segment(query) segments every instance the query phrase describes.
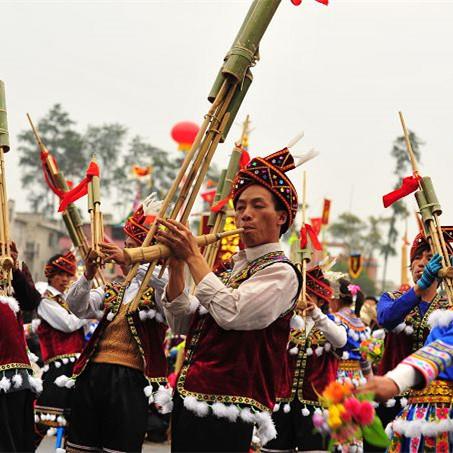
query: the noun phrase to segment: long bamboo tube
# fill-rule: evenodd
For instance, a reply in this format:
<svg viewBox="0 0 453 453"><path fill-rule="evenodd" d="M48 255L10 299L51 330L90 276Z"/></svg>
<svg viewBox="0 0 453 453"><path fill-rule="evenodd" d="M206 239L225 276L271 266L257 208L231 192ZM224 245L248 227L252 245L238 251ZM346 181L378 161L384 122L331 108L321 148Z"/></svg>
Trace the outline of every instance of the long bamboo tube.
<svg viewBox="0 0 453 453"><path fill-rule="evenodd" d="M128 248L124 249L124 254L127 264L134 263L143 263L170 257L172 254L171 249L166 246L161 244L151 246L132 248ZM197 243L199 247L203 247L218 241L225 237L236 235L242 232L244 229L237 229L232 231L213 234L200 235L196 237Z"/></svg>
<svg viewBox="0 0 453 453"><path fill-rule="evenodd" d="M87 238L83 230L83 222L76 206L72 202L62 214L62 217L72 242L77 249L81 258L86 259L90 249ZM64 192L68 191L69 189L66 179L55 163L50 153L43 142L38 131L33 122L28 112L27 117L40 151L46 155L45 164L53 184L60 190ZM99 268L95 276L95 286L101 286L106 284L105 278Z"/></svg>
<svg viewBox="0 0 453 453"><path fill-rule="evenodd" d="M439 213L441 213L441 209L429 178L421 178L419 172L417 161L411 145L409 134L402 112L399 112L399 116L405 138L406 146L414 175L420 177L419 182L420 195L416 196L421 211L430 211L424 214L424 220L423 225L429 242L433 253L438 253L442 258L442 268L439 273L450 305L453 304L453 280L450 276L452 272L450 259L439 219ZM422 202L427 204L420 206Z"/></svg>

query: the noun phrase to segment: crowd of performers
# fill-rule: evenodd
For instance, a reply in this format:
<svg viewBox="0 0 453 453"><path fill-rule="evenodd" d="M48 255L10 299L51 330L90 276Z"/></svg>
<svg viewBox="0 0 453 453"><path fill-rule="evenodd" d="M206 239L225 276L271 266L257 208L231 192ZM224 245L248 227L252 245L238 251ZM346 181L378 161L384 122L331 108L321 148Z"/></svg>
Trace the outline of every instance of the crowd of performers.
<svg viewBox="0 0 453 453"><path fill-rule="evenodd" d="M331 381L350 382L358 392L373 391L379 404L376 409L391 438L390 451L451 451L453 447L453 312L439 295L437 275L441 258L431 255L428 242L420 233L413 243L410 258L414 286L405 292L384 293L376 306L371 299L360 309L364 294L343 276L320 265L309 269L306 275L306 306L298 304L302 283L301 271L285 256L278 239L293 224L298 208L297 192L286 173L295 167L292 156L286 148L267 157L254 159L235 176L232 197L244 247L215 273L210 269L188 227L174 220L156 219L160 226L155 240L171 248L172 254L164 274L158 265L141 299L135 298L148 265L142 265L130 283L120 279L99 287L93 285L99 262L93 251L85 260L83 273L76 281L76 257L70 252L51 257L44 269L48 285L36 288L25 265L19 266L16 249L13 276L14 298L0 298L0 451L34 451L46 434L57 433L60 449L69 452L140 452L152 417L156 417L164 431L168 428L172 452L248 452L252 446L264 452L312 451L327 450L327 439L314 431L312 416L323 411L319 395ZM385 334L384 354L372 377L363 375L360 365L359 344L371 336ZM142 206L124 224L125 247L140 247L148 231ZM128 274L122 249L106 242L100 246L104 259L114 261ZM349 446L350 451L378 451L376 447L360 443ZM24 318L28 322L29 348L24 336ZM187 285L188 272L195 286ZM39 349L31 340L38 335ZM37 354L40 358L41 370L36 365Z"/></svg>

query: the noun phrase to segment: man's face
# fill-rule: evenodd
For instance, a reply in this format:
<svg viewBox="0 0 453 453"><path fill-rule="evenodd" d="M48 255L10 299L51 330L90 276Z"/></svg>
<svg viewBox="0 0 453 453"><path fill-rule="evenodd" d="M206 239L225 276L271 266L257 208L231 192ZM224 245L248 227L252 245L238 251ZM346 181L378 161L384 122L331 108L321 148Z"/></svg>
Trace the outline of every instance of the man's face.
<svg viewBox="0 0 453 453"><path fill-rule="evenodd" d="M53 276L49 281L50 285L62 293L64 293L68 287L73 277L68 274L69 273L63 272L59 272Z"/></svg>
<svg viewBox="0 0 453 453"><path fill-rule="evenodd" d="M424 268L429 261L432 257L431 251L425 249L425 251L418 253L415 257L411 264L411 269L412 277L415 284L420 278L423 272Z"/></svg>
<svg viewBox="0 0 453 453"><path fill-rule="evenodd" d="M277 242L279 239L281 226L286 222L287 214L285 211L276 211L274 201L271 192L259 185L252 185L243 191L236 204L236 224L238 228L245 228L241 236L246 247L253 247L268 243Z"/></svg>

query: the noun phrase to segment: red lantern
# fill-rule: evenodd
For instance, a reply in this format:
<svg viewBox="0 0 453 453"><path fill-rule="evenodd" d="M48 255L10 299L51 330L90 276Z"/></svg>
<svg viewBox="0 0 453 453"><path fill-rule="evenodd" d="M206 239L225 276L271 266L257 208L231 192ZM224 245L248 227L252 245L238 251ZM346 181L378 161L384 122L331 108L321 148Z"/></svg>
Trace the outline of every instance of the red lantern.
<svg viewBox="0 0 453 453"><path fill-rule="evenodd" d="M183 121L185 122L180 122L173 126L171 133L172 138L178 143L178 150L188 151L191 147L194 140L199 130L199 126L193 122Z"/></svg>

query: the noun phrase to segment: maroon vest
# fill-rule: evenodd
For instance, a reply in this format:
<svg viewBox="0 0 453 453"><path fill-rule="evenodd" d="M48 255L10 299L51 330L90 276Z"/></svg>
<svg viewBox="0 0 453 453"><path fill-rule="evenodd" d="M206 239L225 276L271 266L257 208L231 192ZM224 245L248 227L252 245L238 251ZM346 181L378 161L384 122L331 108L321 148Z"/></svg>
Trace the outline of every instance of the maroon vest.
<svg viewBox="0 0 453 453"><path fill-rule="evenodd" d="M167 326L154 318L140 319L140 312L146 312L149 310L156 310L156 305L154 299L154 290L151 288L147 288L137 306L133 305L135 302L130 302L126 316L131 333L135 341L136 341L144 363L144 374L150 382L165 382L167 375L167 363L164 345L165 337ZM76 377L81 374L89 362L96 352L97 346L109 321L107 317L110 313L115 317L124 298L125 287L118 284L110 284L106 286L104 296L104 315L78 360L74 365L73 376Z"/></svg>
<svg viewBox="0 0 453 453"><path fill-rule="evenodd" d="M22 318L19 311L16 315L7 304L0 302L0 372L16 368L31 368L26 349L26 345L23 328Z"/></svg>
<svg viewBox="0 0 453 453"><path fill-rule="evenodd" d="M322 332L314 327L309 333L307 338L304 331L293 329L291 331L287 354L288 356L288 364L284 378L278 396L277 402L290 402L297 398L301 403L314 405L318 403L318 398L317 394L321 394L326 386L331 382L336 380L339 360L331 348L326 352L325 347L328 343L326 338ZM322 352L319 356L316 352L317 348L322 348ZM290 351L294 351L293 347L298 349L296 354L291 354ZM308 350L312 354L307 354Z"/></svg>
<svg viewBox="0 0 453 453"><path fill-rule="evenodd" d="M251 405L259 410L272 410L276 400L277 392L281 385L282 374L281 369L284 361L290 328L290 321L293 311L293 307L266 328L259 330L242 331L238 330L224 330L215 321L210 314L195 314L190 332L186 340L186 355L177 384L177 390L183 397L193 396L202 401ZM284 262L294 267L282 252L273 252L260 257L232 277L230 271L219 276L228 287L236 288L255 273L275 263ZM295 270L300 281L299 272Z"/></svg>
<svg viewBox="0 0 453 453"><path fill-rule="evenodd" d="M383 375L394 368L405 358L424 346L425 341L430 331L430 328L427 321L430 315L434 310L447 307L448 302L436 295L429 307L424 316L422 316L417 305L406 317L404 321L405 324L412 327L414 333L408 334L403 331L398 333L394 332L387 332L384 342L384 349L383 356L378 366L377 375ZM402 296L401 292L396 291L388 293L392 299L397 299Z"/></svg>

